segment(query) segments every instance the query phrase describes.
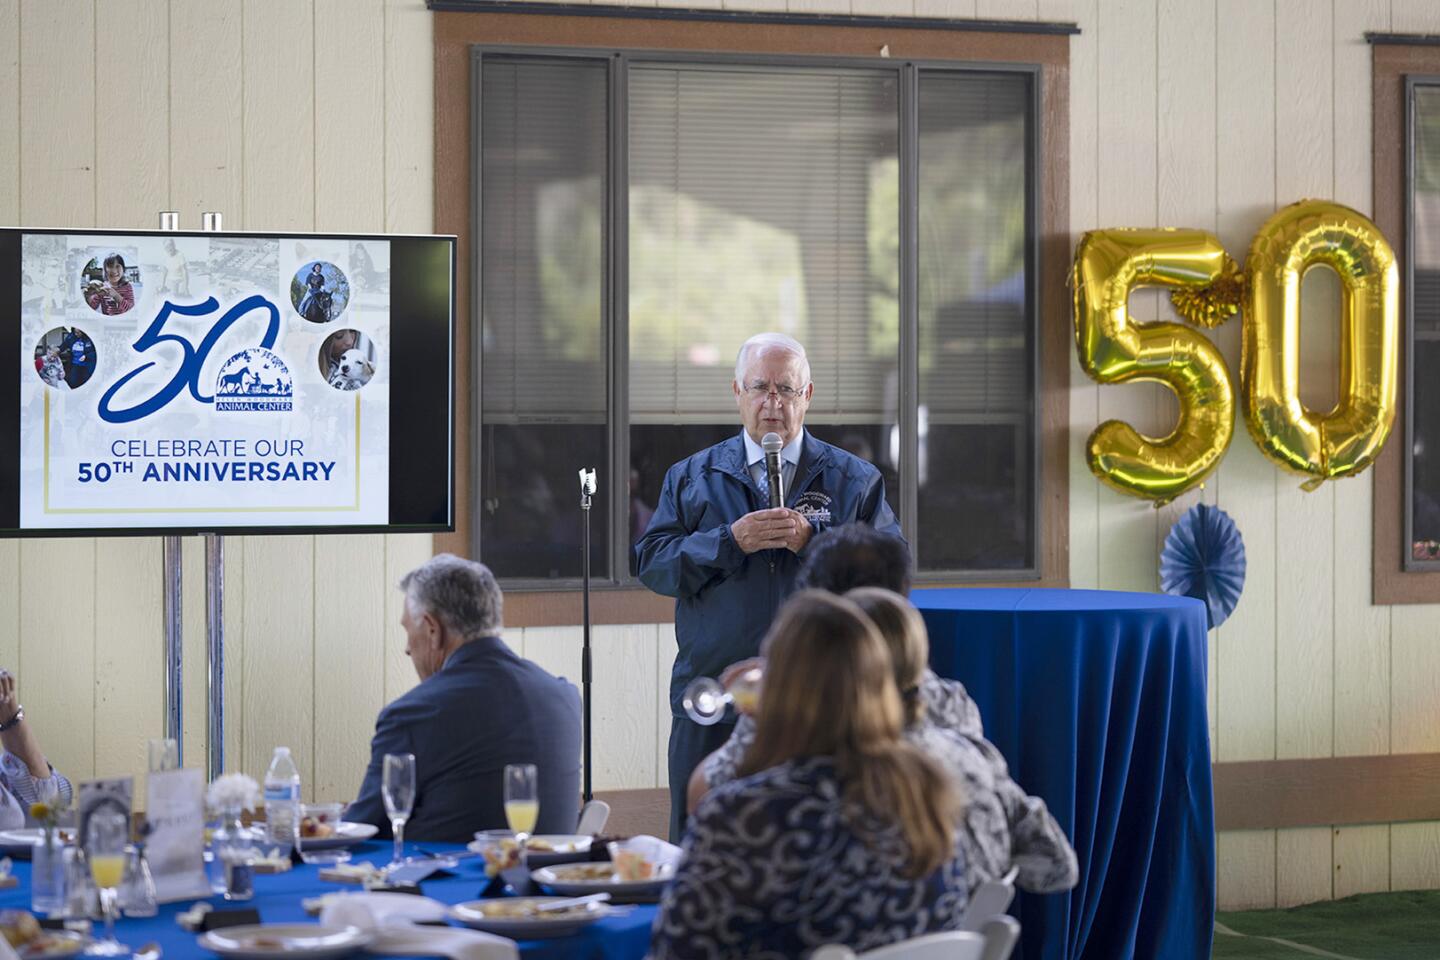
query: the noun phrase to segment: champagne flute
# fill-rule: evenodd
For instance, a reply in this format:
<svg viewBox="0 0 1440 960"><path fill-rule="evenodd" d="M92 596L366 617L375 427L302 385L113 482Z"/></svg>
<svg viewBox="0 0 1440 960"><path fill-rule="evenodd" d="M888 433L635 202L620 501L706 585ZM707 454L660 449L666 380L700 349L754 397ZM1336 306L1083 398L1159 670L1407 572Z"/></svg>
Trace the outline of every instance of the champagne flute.
<svg viewBox="0 0 1440 960"><path fill-rule="evenodd" d="M394 840L393 859L387 868L392 870L404 865L403 848L403 837L404 827L413 810L416 789L415 756L409 753L384 755L383 766L382 796L391 825Z"/></svg>
<svg viewBox="0 0 1440 960"><path fill-rule="evenodd" d="M509 827L515 831L522 865L526 863L526 844L537 823L539 807L537 766L533 764L509 764L504 769L504 808Z"/></svg>
<svg viewBox="0 0 1440 960"><path fill-rule="evenodd" d="M122 880L125 864L125 850L130 838L130 825L128 812L107 806L102 806L92 812L85 828L84 847L93 880L99 890L105 926L105 938L91 946L85 953L92 956L110 956L129 955L132 948L117 942L114 931L114 917L116 908L117 890Z"/></svg>

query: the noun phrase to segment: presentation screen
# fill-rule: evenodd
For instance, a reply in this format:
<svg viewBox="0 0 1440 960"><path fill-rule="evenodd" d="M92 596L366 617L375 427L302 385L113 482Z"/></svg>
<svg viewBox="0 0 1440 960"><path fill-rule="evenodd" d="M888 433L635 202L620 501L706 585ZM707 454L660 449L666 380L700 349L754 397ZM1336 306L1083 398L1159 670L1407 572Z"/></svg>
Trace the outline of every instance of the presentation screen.
<svg viewBox="0 0 1440 960"><path fill-rule="evenodd" d="M453 529L453 375L454 238L437 237L0 229L0 332L15 353L0 375L0 536L76 534L435 531Z"/></svg>

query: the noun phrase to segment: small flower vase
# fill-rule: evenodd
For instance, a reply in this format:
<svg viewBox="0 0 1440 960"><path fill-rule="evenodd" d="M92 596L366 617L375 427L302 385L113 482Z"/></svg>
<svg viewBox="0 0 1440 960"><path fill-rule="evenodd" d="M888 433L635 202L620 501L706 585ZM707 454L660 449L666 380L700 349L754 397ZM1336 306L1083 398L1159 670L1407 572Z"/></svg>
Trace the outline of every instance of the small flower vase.
<svg viewBox="0 0 1440 960"><path fill-rule="evenodd" d="M46 916L62 914L66 904L66 874L64 856L65 845L59 839L57 829L52 825L43 828L41 837L36 841L32 850L31 861L32 912Z"/></svg>
<svg viewBox="0 0 1440 960"><path fill-rule="evenodd" d="M213 858L218 866L223 885L220 891L227 900L250 900L253 896L253 864L257 853L252 832L243 825L239 808L225 811L221 828L214 833L212 841Z"/></svg>

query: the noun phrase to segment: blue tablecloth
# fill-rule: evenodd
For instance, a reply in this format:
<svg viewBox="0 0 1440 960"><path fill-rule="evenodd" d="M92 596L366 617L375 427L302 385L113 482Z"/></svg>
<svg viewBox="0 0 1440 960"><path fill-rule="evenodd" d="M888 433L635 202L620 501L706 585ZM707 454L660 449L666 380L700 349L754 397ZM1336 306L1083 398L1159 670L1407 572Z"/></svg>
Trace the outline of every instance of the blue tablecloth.
<svg viewBox="0 0 1440 960"><path fill-rule="evenodd" d="M517 941L524 960L640 960L648 948L651 928L657 908L648 904L622 908L625 914L600 920L576 935L561 938ZM319 881L317 867L297 866L288 873L255 877L256 896L248 902L231 904L218 896L209 900L215 908L250 907L258 910L263 922L314 922L302 910L301 899L332 892L354 891L358 888ZM196 945L196 934L181 929L174 917L196 901L162 905L157 916L150 918L121 918L116 925L117 938L134 949L151 940L162 945L166 959L213 956ZM423 894L447 903L456 903L477 898L484 883L483 868L477 859L462 860L449 878L433 877L422 882ZM0 895L0 908L30 908L29 863L22 860L14 865L21 885ZM385 864L391 856L391 844L371 842L355 846L355 859ZM458 850L457 845L425 844L426 850ZM97 936L103 927L96 922Z"/></svg>
<svg viewBox="0 0 1440 960"><path fill-rule="evenodd" d="M1014 911L1023 926L1019 953L1027 960L1155 958L1207 960L1210 955L1215 905L1214 825L1206 698L1206 612L1202 601L1159 594L1037 589L919 589L911 596L929 626L932 667L938 674L962 681L980 708L987 736L1005 754L1017 783L1042 798L1075 844L1080 870L1079 884L1068 895L1018 895Z"/></svg>

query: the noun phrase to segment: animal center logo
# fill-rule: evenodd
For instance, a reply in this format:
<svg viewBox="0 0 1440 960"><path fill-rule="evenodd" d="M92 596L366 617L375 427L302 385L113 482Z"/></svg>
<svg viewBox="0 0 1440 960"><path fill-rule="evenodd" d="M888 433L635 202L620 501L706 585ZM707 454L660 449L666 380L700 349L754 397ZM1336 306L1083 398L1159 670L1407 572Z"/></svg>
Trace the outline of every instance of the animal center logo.
<svg viewBox="0 0 1440 960"><path fill-rule="evenodd" d="M217 411L291 411L293 403L293 380L287 366L277 354L262 347L252 347L235 354L225 361L220 370L215 387L214 406Z"/></svg>
<svg viewBox="0 0 1440 960"><path fill-rule="evenodd" d="M831 513L829 509L832 499L829 495L819 491L807 491L798 497L795 504L795 510L816 524L824 524L831 522Z"/></svg>

